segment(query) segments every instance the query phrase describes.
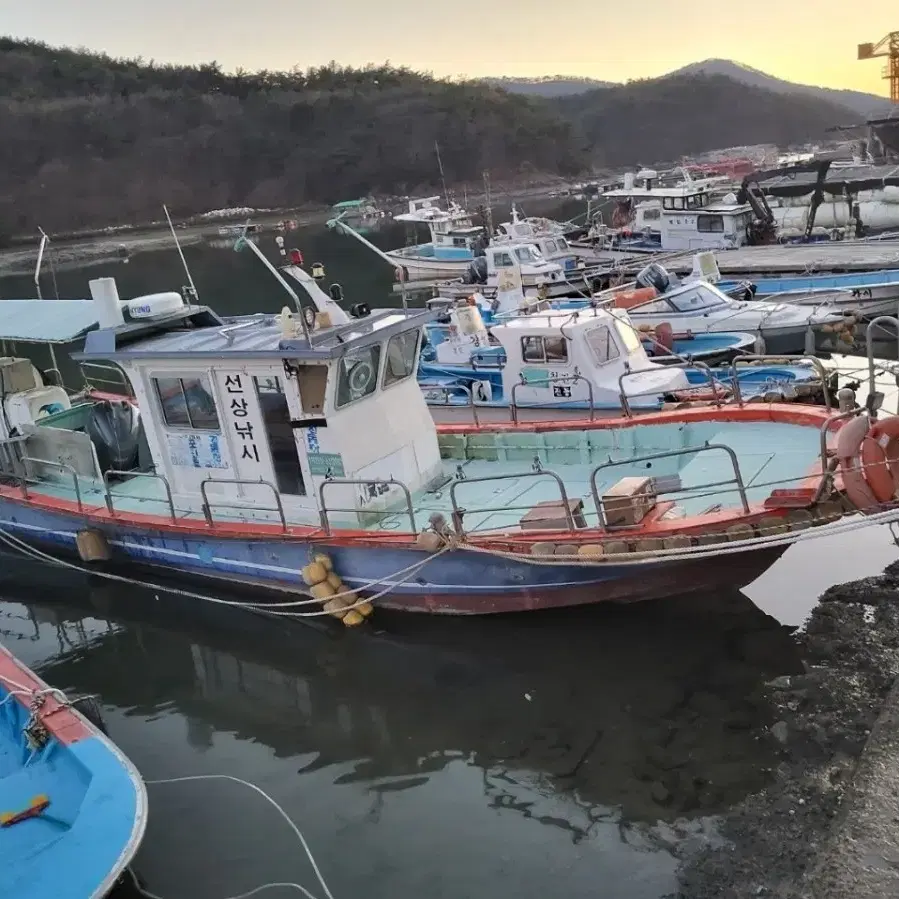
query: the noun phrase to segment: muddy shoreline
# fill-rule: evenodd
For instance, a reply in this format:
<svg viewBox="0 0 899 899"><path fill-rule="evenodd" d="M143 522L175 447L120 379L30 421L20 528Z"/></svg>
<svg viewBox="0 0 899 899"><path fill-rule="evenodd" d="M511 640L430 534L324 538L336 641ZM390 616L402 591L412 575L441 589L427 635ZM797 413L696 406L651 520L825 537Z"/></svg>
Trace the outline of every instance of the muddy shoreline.
<svg viewBox="0 0 899 899"><path fill-rule="evenodd" d="M780 760L772 772L772 783L721 817L718 830L725 842L692 853L682 852L679 898L688 899L742 899L750 897L837 899L871 899L899 895L899 806L895 802L899 777L899 689L894 686L899 676L899 563L893 563L880 575L831 588L822 595L803 632L796 634L807 669L800 675L778 677L764 687L764 698L775 711L776 721L757 737L774 747Z"/></svg>

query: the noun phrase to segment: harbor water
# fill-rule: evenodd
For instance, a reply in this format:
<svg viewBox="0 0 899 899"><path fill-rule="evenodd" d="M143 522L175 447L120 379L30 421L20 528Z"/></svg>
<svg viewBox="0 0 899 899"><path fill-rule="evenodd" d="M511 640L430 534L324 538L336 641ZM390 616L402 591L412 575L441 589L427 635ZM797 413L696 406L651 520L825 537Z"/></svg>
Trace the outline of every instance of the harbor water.
<svg viewBox="0 0 899 899"><path fill-rule="evenodd" d="M823 589L877 572L899 556L888 530L880 527L796 545L745 591L691 595L628 607L591 607L552 613L465 620L377 613L365 630L274 621L152 588L141 589L7 555L0 559L0 639L50 683L74 694L98 694L109 733L149 780L224 773L254 783L271 795L302 830L335 899L483 896L657 899L677 893L676 866L691 848L718 840L716 817L766 785L778 759L756 733L776 720L763 684L804 669L793 631L803 623ZM300 844L276 811L248 788L228 780L151 785L149 828L135 868L149 890L163 899L222 899L270 882L299 882L321 899L322 892ZM224 314L281 310L287 296L252 254L234 252L229 238L214 237L184 248L200 300ZM43 296L86 297L89 278L114 276L122 297L179 288L186 280L179 256L171 249L100 256L83 265L44 267ZM324 229L309 228L288 240L342 285L347 302L391 303L392 270L359 245ZM22 272L0 279L0 299L34 297L32 275ZM265 895L288 896L296 891L274 887Z"/></svg>

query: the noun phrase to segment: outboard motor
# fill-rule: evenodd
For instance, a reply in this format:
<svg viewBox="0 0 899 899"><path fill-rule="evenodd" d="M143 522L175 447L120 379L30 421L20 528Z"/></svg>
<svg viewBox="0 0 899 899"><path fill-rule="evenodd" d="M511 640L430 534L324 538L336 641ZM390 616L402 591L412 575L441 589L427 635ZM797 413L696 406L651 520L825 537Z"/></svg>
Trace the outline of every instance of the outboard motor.
<svg viewBox="0 0 899 899"><path fill-rule="evenodd" d="M488 270L486 258L482 256L474 258L469 267L468 272L470 279L470 283L475 284L486 284L488 277Z"/></svg>
<svg viewBox="0 0 899 899"><path fill-rule="evenodd" d="M95 406L91 412L86 430L94 446L101 471L105 472L110 470L129 471L137 466L141 431L140 413L136 407L127 401L105 401Z"/></svg>
<svg viewBox="0 0 899 899"><path fill-rule="evenodd" d="M654 288L658 294L663 294L669 290L672 286L671 277L665 268L657 263L651 263L642 269L636 276L635 281L639 288Z"/></svg>

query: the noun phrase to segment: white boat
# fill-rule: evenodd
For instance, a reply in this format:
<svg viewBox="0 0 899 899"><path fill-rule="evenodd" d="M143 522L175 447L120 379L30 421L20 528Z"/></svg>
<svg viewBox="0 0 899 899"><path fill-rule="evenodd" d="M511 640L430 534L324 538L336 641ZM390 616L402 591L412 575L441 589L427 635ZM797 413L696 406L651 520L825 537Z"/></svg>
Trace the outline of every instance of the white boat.
<svg viewBox="0 0 899 899"><path fill-rule="evenodd" d="M812 306L738 299L728 295L711 283L720 279L713 253L701 253L694 258L694 278L682 283L658 264L648 265L636 278L637 289L624 289L606 293L621 308L626 308L634 324L654 327L667 322L675 332L710 333L739 331L756 334L758 338L757 352L789 354L846 348L854 343L855 320L827 303Z"/></svg>

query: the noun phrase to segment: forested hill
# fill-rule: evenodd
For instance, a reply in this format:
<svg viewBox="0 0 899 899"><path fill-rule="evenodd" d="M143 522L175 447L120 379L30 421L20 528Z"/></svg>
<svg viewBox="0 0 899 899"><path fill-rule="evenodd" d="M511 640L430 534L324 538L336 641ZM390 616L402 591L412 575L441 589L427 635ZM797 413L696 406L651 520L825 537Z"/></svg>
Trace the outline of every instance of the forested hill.
<svg viewBox="0 0 899 899"><path fill-rule="evenodd" d="M828 128L841 122L852 121L855 115L843 106L821 99L805 96L791 96L743 84L723 75L676 75L652 80L634 82L614 88L603 88L558 100L555 106L576 122L592 150L595 165L624 166L670 160L712 149L770 143L784 147L825 137Z"/></svg>
<svg viewBox="0 0 899 899"><path fill-rule="evenodd" d="M157 65L0 37L0 237L34 231L37 225L56 231L158 219L164 201L179 216L225 207L294 207L308 202L329 203L371 193L411 193L433 189L440 181L434 148L437 141L449 185L478 181L486 169L496 181L534 172L575 176L593 165L616 167L659 162L714 148L769 142L785 145L824 137L827 127L854 118L848 109L822 99L771 92L721 76L680 75L587 91L574 96L547 98L522 96L487 83L448 81L389 65L356 69L335 66L292 72L225 73L214 63L196 67Z"/></svg>
<svg viewBox="0 0 899 899"><path fill-rule="evenodd" d="M495 178L513 177L524 171L573 174L583 169L589 159L573 125L545 102L476 83L455 83L388 66L357 70L334 66L302 72L224 73L215 63L198 67L162 66L0 38L0 234L27 232L39 224L50 230L158 219L163 201L178 215L231 206L285 207L312 201L328 203L377 191L404 193L439 182L434 146L437 140L448 183L477 180L485 169Z"/></svg>

